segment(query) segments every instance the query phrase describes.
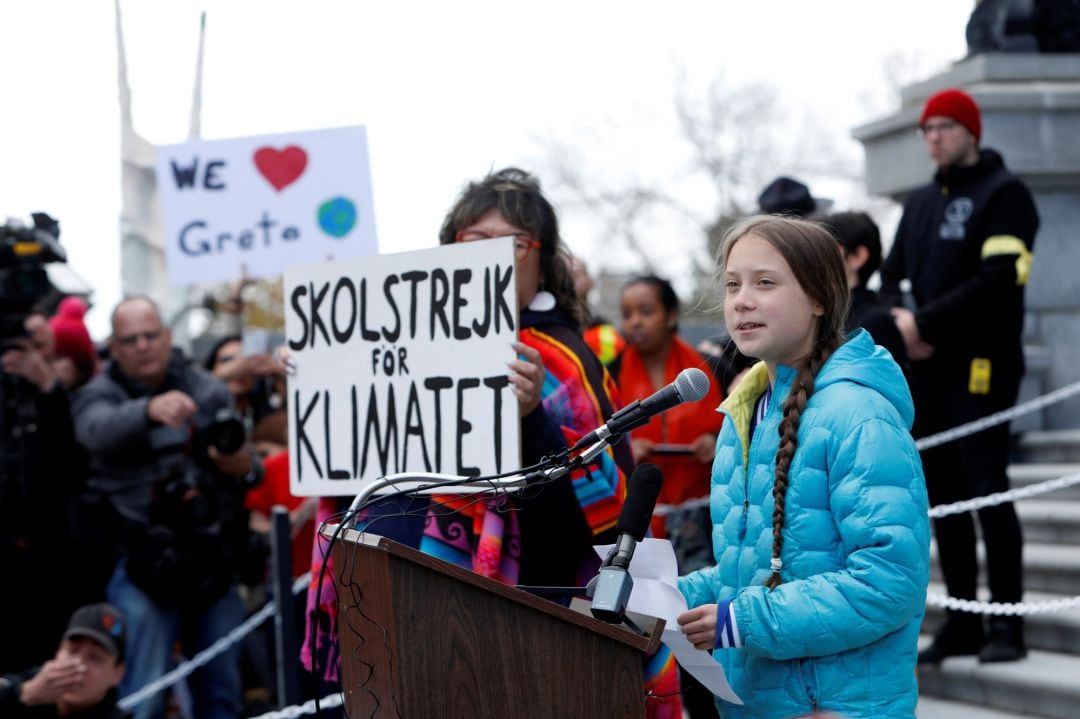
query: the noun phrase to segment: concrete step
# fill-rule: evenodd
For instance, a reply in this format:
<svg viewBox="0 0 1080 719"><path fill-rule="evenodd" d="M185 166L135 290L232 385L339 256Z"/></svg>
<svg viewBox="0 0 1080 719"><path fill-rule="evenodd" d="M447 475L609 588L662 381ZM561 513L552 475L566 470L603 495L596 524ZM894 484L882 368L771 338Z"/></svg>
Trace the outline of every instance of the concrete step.
<svg viewBox="0 0 1080 719"><path fill-rule="evenodd" d="M1060 463L1026 463L1010 464L1007 471L1012 488L1025 487L1064 476L1080 473L1080 462L1064 462ZM1080 500L1080 484L1062 489L1058 489L1043 495L1038 495L1041 498Z"/></svg>
<svg viewBox="0 0 1080 719"><path fill-rule="evenodd" d="M1025 542L1036 543L1068 545L1080 545L1080 500L1048 499L1028 499L1017 502L1015 506L1021 523ZM1054 495L1044 495L1049 498Z"/></svg>
<svg viewBox="0 0 1080 719"><path fill-rule="evenodd" d="M1065 594L1071 596L1080 595L1080 552L1073 546L1024 542L1024 587L1031 591L1040 591ZM937 549L935 541L931 547L932 571L932 581L942 582L940 571L937 562ZM984 549L980 541L978 548L978 558L981 577L979 586L986 586Z"/></svg>
<svg viewBox="0 0 1080 719"><path fill-rule="evenodd" d="M1054 462L1058 463L1069 462L1080 462L1080 429L1029 431L1020 435L1015 447L1018 458L1025 462Z"/></svg>
<svg viewBox="0 0 1080 719"><path fill-rule="evenodd" d="M1025 640L1030 648L1054 652L1068 653L1080 655L1080 606L1074 606L1068 609L1058 611L1028 615L1025 619ZM945 610L928 604L922 632L932 635L937 632L945 618ZM1029 591L1024 594L1024 603L1039 603L1073 598L1069 595ZM944 584L933 582L928 589L929 594L947 595ZM989 592L984 590L979 593L980 600L989 601Z"/></svg>
<svg viewBox="0 0 1080 719"><path fill-rule="evenodd" d="M926 695L920 695L916 711L916 719L1028 719L1035 715L995 710L947 700Z"/></svg>
<svg viewBox="0 0 1080 719"><path fill-rule="evenodd" d="M1026 659L1015 662L992 664L979 664L976 657L951 657L938 666L923 666L918 669L920 695L1025 716L1043 717L1047 719L1076 719L1080 714L1080 657L1033 650ZM920 638L920 648L929 643L930 636ZM960 712L957 717L970 716Z"/></svg>

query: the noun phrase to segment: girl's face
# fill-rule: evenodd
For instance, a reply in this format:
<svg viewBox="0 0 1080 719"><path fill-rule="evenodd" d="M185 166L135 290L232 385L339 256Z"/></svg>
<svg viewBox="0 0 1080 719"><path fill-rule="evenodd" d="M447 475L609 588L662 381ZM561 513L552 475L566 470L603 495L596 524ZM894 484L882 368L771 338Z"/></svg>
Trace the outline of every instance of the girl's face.
<svg viewBox="0 0 1080 719"><path fill-rule="evenodd" d="M528 231L510 224L497 209L492 209L483 215L474 223L462 229L458 234L459 242L474 240L467 239L472 232L479 239L494 238L515 235L517 288L519 310L528 306L539 290L541 281L541 253L539 247L529 246L536 241Z"/></svg>
<svg viewBox="0 0 1080 719"><path fill-rule="evenodd" d="M669 312L665 309L655 288L647 283L635 283L623 289L620 302L622 323L622 332L627 342L643 354L649 354L662 348L670 342L673 333L672 328L676 320L675 312Z"/></svg>
<svg viewBox="0 0 1080 719"><path fill-rule="evenodd" d="M766 363L771 381L775 381L776 365L795 366L812 351L823 308L809 297L797 281L789 265L780 253L763 238L750 234L736 241L728 256L723 279L725 290L724 309L725 325L742 354L761 359Z"/></svg>

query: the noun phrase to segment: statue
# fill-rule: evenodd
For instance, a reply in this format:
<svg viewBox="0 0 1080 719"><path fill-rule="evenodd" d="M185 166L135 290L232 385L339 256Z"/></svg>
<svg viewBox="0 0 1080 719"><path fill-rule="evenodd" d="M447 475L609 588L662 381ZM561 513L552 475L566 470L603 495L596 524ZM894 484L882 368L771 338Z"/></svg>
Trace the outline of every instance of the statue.
<svg viewBox="0 0 1080 719"><path fill-rule="evenodd" d="M981 0L971 14L966 30L969 56L985 52L1032 52L1055 53L1080 51L1080 0Z"/></svg>

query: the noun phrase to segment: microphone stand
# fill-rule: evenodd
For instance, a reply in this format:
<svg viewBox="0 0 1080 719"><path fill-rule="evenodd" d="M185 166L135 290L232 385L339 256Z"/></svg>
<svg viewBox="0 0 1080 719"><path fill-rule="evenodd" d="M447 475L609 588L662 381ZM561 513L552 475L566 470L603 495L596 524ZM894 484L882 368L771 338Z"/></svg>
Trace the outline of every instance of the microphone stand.
<svg viewBox="0 0 1080 719"><path fill-rule="evenodd" d="M355 514L378 492L388 487L396 488L401 485L416 484L411 489L399 490L406 494L439 493L440 489L461 487L481 491L487 490L493 492L519 490L531 484L545 482L560 478L574 470L591 464L612 442L622 438L622 433L598 440L580 454L555 466L540 471L495 478L470 477L432 473L420 473L410 472L393 474L378 478L366 487L355 497L348 510L348 514ZM559 461L565 455L561 455L554 461Z"/></svg>
<svg viewBox="0 0 1080 719"><path fill-rule="evenodd" d="M554 461L564 460L559 464L540 471L497 478L471 478L433 473L399 473L378 478L360 492L351 503L346 518L356 513L378 492L388 487L397 487L403 484L414 483L418 485L410 490L403 490L404 494L438 493L440 489L448 487L464 487L482 490L499 491L511 491L523 488L532 483L545 482L563 477L573 470L590 465L607 447L624 437L625 431L601 438L578 455L568 460L563 459L569 450ZM518 589L540 595L548 594L566 596L581 594L593 598L599 574L585 587L572 587L513 585ZM610 623L622 623L639 635L646 636L646 632L623 612L619 612L617 617L610 616L605 619ZM626 578L632 587L632 579Z"/></svg>

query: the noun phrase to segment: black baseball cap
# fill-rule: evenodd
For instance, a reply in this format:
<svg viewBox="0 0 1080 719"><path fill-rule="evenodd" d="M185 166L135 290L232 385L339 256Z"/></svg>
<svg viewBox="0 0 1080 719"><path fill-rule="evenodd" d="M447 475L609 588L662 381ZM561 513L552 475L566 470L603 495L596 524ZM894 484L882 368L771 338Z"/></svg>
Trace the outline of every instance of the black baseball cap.
<svg viewBox="0 0 1080 719"><path fill-rule="evenodd" d="M95 641L116 657L118 661L123 661L126 642L126 622L120 612L114 607L106 603L99 603L80 607L73 614L62 638L85 637Z"/></svg>

